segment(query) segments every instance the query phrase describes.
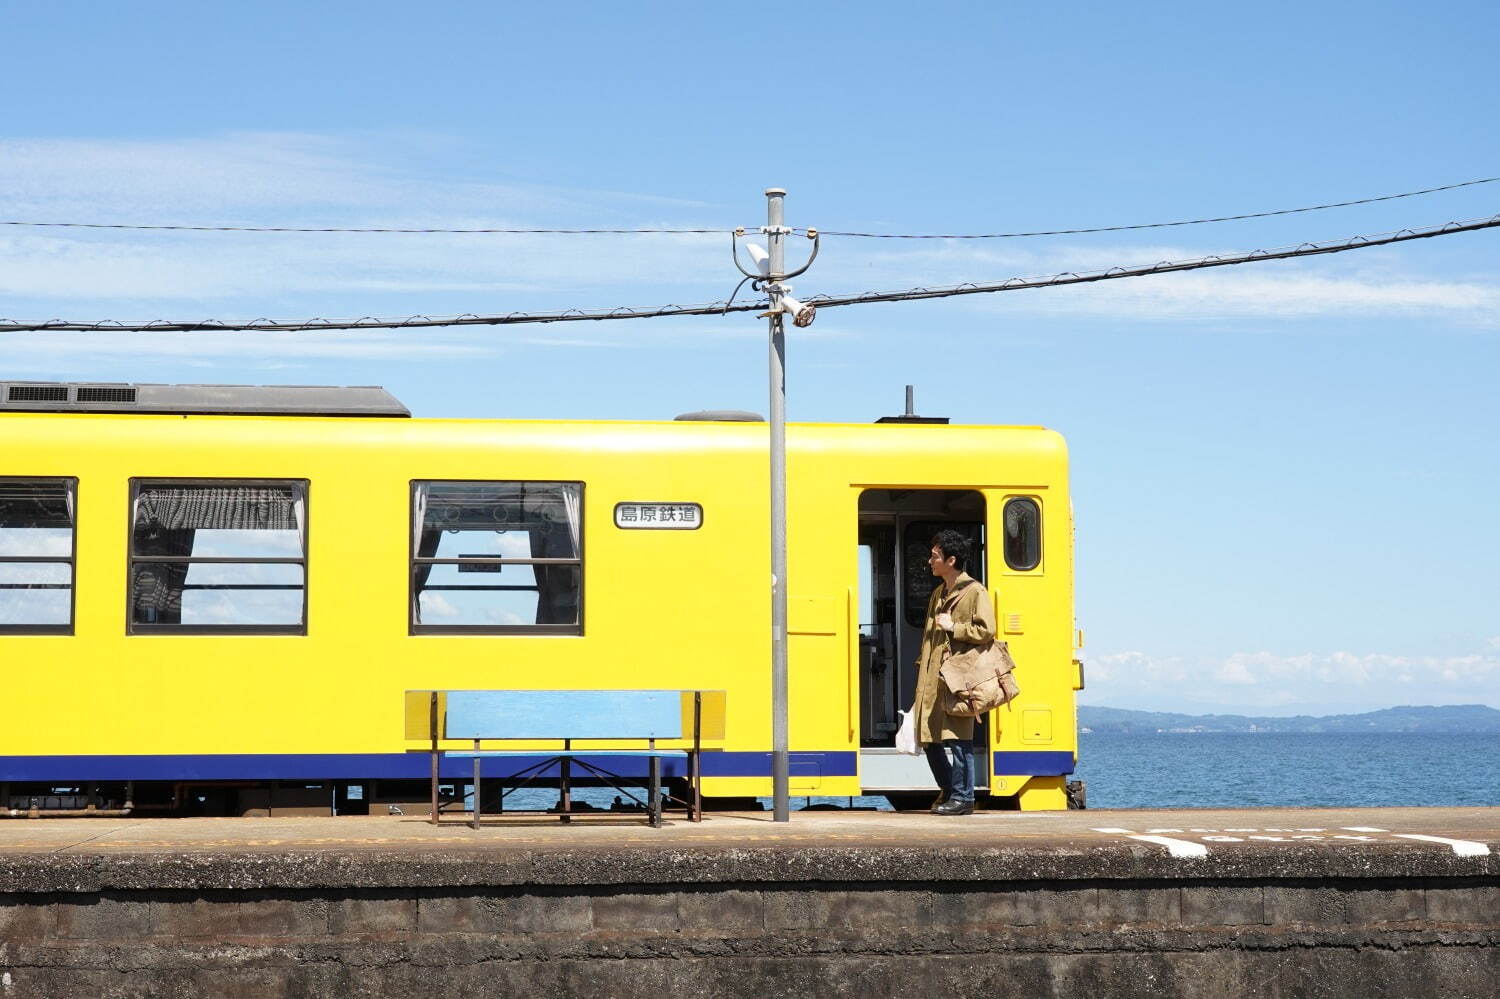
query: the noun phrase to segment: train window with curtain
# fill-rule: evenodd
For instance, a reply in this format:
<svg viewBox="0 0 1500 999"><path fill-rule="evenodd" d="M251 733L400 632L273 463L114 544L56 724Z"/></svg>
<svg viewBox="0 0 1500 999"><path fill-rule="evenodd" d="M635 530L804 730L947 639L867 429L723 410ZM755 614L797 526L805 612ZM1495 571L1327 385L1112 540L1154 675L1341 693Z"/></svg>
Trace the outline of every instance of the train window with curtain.
<svg viewBox="0 0 1500 999"><path fill-rule="evenodd" d="M582 483L533 481L416 481L412 483L412 556L410 592L410 631L414 633L514 633L572 635L582 634L582 583L581 528Z"/></svg>
<svg viewBox="0 0 1500 999"><path fill-rule="evenodd" d="M241 633L306 634L307 514L308 483L303 480L136 480L132 480L128 624L132 633Z"/></svg>
<svg viewBox="0 0 1500 999"><path fill-rule="evenodd" d="M73 625L77 479L71 478L4 478L0 478L0 633L71 634Z"/></svg>
<svg viewBox="0 0 1500 999"><path fill-rule="evenodd" d="M1041 513L1039 503L1034 499L1026 497L1008 499L1003 507L1004 553L1007 566L1012 570L1029 571L1037 568L1041 561Z"/></svg>

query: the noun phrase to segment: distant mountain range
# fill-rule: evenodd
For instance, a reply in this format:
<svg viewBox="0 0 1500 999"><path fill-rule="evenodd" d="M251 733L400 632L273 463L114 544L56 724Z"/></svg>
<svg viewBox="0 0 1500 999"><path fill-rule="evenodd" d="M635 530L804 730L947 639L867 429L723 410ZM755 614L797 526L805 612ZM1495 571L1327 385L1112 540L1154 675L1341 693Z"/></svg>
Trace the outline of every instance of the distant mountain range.
<svg viewBox="0 0 1500 999"><path fill-rule="evenodd" d="M1078 708L1079 728L1085 732L1106 733L1210 732L1221 733L1346 733L1360 732L1383 733L1500 733L1500 711L1483 704L1439 706L1402 706L1363 713L1322 716L1261 717L1237 715L1198 715L1130 710L1086 705Z"/></svg>

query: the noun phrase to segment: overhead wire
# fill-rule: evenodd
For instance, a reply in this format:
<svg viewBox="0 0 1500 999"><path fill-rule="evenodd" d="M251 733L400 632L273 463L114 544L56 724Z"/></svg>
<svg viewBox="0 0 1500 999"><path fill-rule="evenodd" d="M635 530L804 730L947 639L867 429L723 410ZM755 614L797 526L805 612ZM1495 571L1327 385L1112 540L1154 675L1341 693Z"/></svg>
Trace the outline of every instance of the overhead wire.
<svg viewBox="0 0 1500 999"><path fill-rule="evenodd" d="M81 229L179 231L286 233L354 233L439 234L615 234L628 235L651 234L730 234L734 229L687 228L373 228L307 227L275 226L220 226L176 224L140 224L16 221L0 221L0 225L16 227L72 228Z"/></svg>
<svg viewBox="0 0 1500 999"><path fill-rule="evenodd" d="M1401 199L1500 181L1500 177L1490 177L1402 193L1296 208L1167 222L1050 230L968 234L900 234L830 230L819 227L817 231L826 236L879 239L922 240L957 240L1002 239L1128 231L1188 226L1287 215ZM803 234L808 230L796 229L797 234Z"/></svg>
<svg viewBox="0 0 1500 999"><path fill-rule="evenodd" d="M736 232L737 228L554 228L334 227L244 226L188 224L144 224L0 220L0 225L14 227L59 228L111 230L287 233L572 235L725 234ZM1003 239L1140 230L1198 225L1303 213L1408 198L1500 181L1500 177L1489 177L1394 194L1287 209L1166 222L1048 230L967 234L902 234L818 229L823 235L856 238L920 240ZM806 236L811 230L797 227L792 232Z"/></svg>
<svg viewBox="0 0 1500 999"><path fill-rule="evenodd" d="M1355 236L1342 239L1206 257L1183 261L1164 261L1151 265L1132 267L1115 266L1107 269L1082 272L1066 272L1038 278L1012 278L1002 282L971 283L933 288L914 288L888 292L871 292L854 295L809 297L806 303L822 308L890 301L911 301L1036 288L1046 288L1269 261L1332 254L1460 233L1500 227L1500 214L1490 217L1367 236Z"/></svg>
<svg viewBox="0 0 1500 999"><path fill-rule="evenodd" d="M156 320L148 323L129 323L110 320L83 322L60 320L34 322L0 319L0 332L287 332L511 325L685 316L704 316L765 310L767 301L735 305L731 300L714 303L600 310L571 309L549 313L468 314L452 317L411 316L405 319L305 320L294 321L262 319L246 322ZM1500 215L1372 235L1303 243L1297 245L1131 267L1117 266L1095 271L1068 272L1033 278L1016 277L996 282L974 282L930 288L922 287L847 295L820 295L809 297L806 303L822 308L895 301L911 301L1062 286L1344 252L1500 227Z"/></svg>

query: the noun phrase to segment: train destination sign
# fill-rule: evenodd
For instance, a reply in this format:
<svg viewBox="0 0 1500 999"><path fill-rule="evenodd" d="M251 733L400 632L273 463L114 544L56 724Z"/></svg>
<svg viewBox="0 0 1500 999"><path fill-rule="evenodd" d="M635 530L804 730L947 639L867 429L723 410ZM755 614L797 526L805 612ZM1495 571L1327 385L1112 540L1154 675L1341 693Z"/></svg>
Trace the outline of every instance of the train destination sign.
<svg viewBox="0 0 1500 999"><path fill-rule="evenodd" d="M614 511L614 523L618 528L627 529L683 530L694 530L702 525L702 506L697 503L663 502L625 502L616 504Z"/></svg>

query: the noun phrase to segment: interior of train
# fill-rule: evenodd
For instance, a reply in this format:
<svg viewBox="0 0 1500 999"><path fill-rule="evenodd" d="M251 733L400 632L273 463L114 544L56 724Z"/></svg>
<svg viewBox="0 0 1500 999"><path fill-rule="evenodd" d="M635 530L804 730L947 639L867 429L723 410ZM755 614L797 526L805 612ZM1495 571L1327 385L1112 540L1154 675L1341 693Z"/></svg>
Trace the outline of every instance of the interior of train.
<svg viewBox="0 0 1500 999"><path fill-rule="evenodd" d="M971 555L965 571L981 582L986 581L985 499L979 491L932 489L870 489L862 493L859 504L859 529L861 772L865 791L922 790L934 787L925 759L897 754L893 746L900 715L912 705L917 677L916 665L929 596L939 581L929 570L930 539L941 529L955 529L970 539ZM976 787L988 787L988 752L975 751ZM987 725L983 719L975 731L975 746L984 748L988 739Z"/></svg>

